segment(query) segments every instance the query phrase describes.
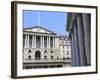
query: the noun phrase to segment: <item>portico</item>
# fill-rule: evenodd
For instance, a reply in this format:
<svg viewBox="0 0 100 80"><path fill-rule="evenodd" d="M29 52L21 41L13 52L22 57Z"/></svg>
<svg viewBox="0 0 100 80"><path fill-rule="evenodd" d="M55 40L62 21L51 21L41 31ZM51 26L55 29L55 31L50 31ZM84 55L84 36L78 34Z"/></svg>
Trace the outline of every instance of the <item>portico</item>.
<svg viewBox="0 0 100 80"><path fill-rule="evenodd" d="M47 36L39 35L25 34L24 33L23 42L24 42L23 45L24 48L54 48L55 46L55 35L52 36L50 35Z"/></svg>

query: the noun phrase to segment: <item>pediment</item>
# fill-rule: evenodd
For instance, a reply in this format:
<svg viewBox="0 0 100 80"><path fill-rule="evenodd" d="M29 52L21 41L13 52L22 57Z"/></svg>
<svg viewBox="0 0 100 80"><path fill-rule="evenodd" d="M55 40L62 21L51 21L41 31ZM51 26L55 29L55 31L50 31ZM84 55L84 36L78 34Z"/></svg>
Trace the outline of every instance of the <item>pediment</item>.
<svg viewBox="0 0 100 80"><path fill-rule="evenodd" d="M53 34L57 34L56 33L46 29L42 27L36 26L37 27L25 28L24 31L36 32L43 33Z"/></svg>

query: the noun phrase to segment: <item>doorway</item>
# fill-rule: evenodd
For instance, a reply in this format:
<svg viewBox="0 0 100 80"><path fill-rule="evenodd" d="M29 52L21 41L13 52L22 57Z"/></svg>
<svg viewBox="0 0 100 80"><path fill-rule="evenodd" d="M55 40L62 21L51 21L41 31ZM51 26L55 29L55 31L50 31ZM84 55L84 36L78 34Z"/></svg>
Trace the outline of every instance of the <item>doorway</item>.
<svg viewBox="0 0 100 80"><path fill-rule="evenodd" d="M41 59L41 52L40 51L36 51L35 54L35 59Z"/></svg>

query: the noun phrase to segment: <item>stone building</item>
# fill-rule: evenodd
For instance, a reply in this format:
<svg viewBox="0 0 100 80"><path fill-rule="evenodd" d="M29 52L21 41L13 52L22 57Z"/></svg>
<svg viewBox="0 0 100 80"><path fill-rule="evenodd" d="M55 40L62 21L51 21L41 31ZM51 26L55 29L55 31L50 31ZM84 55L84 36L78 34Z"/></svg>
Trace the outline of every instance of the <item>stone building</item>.
<svg viewBox="0 0 100 80"><path fill-rule="evenodd" d="M90 66L91 64L91 15L87 13L68 13L68 17L67 22L68 23L67 27L67 31L71 32L70 33L69 37L70 37L72 45L72 66Z"/></svg>
<svg viewBox="0 0 100 80"><path fill-rule="evenodd" d="M57 34L56 33L51 31L39 26L35 26L35 27L28 28L24 28L23 33L23 68L25 69L40 68L46 68L61 67L70 66L71 64L71 49L70 44L71 46L69 39L65 36L61 36Z"/></svg>

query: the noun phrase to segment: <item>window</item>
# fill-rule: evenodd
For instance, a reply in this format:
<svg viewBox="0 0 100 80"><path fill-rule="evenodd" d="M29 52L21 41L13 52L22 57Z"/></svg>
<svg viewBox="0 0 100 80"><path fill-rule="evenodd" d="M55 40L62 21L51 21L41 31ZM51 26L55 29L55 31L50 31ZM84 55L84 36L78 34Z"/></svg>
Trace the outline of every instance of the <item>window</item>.
<svg viewBox="0 0 100 80"><path fill-rule="evenodd" d="M28 57L29 61L31 58L30 54Z"/></svg>
<svg viewBox="0 0 100 80"><path fill-rule="evenodd" d="M53 59L53 56L51 56L51 59Z"/></svg>
<svg viewBox="0 0 100 80"><path fill-rule="evenodd" d="M51 53L53 53L53 50L51 50Z"/></svg>
<svg viewBox="0 0 100 80"><path fill-rule="evenodd" d="M47 53L46 49L44 52L45 53Z"/></svg>
<svg viewBox="0 0 100 80"><path fill-rule="evenodd" d="M67 55L69 55L69 51L67 51Z"/></svg>
<svg viewBox="0 0 100 80"><path fill-rule="evenodd" d="M31 53L31 50L27 51L30 53Z"/></svg>

